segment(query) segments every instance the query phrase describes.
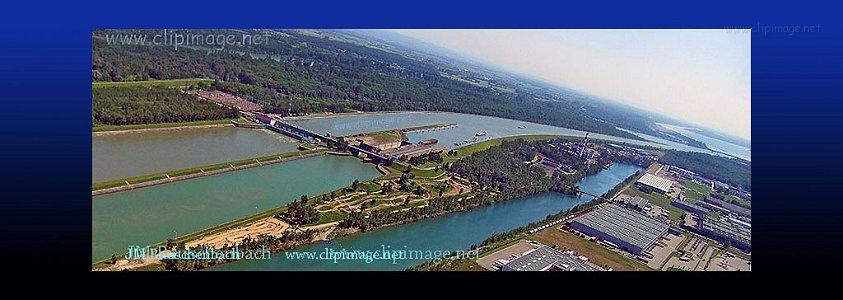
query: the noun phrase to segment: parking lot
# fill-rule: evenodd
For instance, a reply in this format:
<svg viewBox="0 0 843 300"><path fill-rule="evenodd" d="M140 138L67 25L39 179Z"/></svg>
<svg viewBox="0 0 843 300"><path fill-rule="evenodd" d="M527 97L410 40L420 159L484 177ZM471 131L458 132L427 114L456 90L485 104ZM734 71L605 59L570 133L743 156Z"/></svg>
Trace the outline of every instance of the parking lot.
<svg viewBox="0 0 843 300"><path fill-rule="evenodd" d="M679 255L671 257L662 269L664 270L668 270L672 268L691 271L703 270L706 266L714 253L715 249L706 240L696 237L692 237L686 245L681 249L684 251L679 251Z"/></svg>
<svg viewBox="0 0 843 300"><path fill-rule="evenodd" d="M710 265L704 270L709 271L751 271L751 262L735 256L729 253L723 253L712 259Z"/></svg>
<svg viewBox="0 0 843 300"><path fill-rule="evenodd" d="M665 261L676 249L685 238L683 235L675 235L668 232L659 243L658 241L654 246L649 252L655 256L652 258L647 260L648 267L655 269L659 269ZM664 246L660 245L662 242Z"/></svg>

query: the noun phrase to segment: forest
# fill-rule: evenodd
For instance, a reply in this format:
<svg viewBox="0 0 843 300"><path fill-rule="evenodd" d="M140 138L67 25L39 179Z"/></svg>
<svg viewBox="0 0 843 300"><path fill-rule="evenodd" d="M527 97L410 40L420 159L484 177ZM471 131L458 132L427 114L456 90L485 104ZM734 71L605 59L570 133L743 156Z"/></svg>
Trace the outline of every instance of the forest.
<svg viewBox="0 0 843 300"><path fill-rule="evenodd" d="M440 76L437 66L375 48L292 31L273 31L268 44L235 47L222 51L191 47L177 50L160 46L107 44L104 35L130 32L143 33L148 31L108 31L94 31L93 44L92 81L128 81L160 79L201 78L215 79L214 88L264 105L264 112L302 114L321 112L409 110L424 110L469 113L521 120L637 139L634 135L619 130L612 124L598 121L583 110L583 105L575 101L549 101L537 98L532 92L518 91L514 94L498 93L493 90ZM211 32L230 33L224 30Z"/></svg>
<svg viewBox="0 0 843 300"><path fill-rule="evenodd" d="M93 126L102 125L126 125L196 121L238 118L240 114L238 110L225 107L211 102L199 100L196 96L184 92L176 88L153 86L149 87L143 86L114 86L110 87L97 87L92 90L92 118Z"/></svg>
<svg viewBox="0 0 843 300"><path fill-rule="evenodd" d="M529 142L520 140L504 141L501 145L492 147L485 151L475 153L451 164L448 170L457 174L473 182L477 182L481 188L488 188L492 191L503 193L511 192L515 190L533 187L546 191L554 184L553 179L547 177L544 171L539 168L526 163L533 160L537 153L535 145L545 142Z"/></svg>
<svg viewBox="0 0 843 300"><path fill-rule="evenodd" d="M659 159L660 163L672 165L695 172L699 175L707 178L716 180L737 186L741 186L746 190L751 192L751 163L744 160L739 159L715 156L702 153L667 150L664 156Z"/></svg>

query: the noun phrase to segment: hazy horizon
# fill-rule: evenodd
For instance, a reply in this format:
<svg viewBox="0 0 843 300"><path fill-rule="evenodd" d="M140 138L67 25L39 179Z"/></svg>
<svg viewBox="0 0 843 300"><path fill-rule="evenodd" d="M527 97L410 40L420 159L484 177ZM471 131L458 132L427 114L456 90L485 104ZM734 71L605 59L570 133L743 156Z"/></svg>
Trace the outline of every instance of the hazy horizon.
<svg viewBox="0 0 843 300"><path fill-rule="evenodd" d="M737 32L733 30L483 30L448 29L444 30L413 30L390 30L514 72L536 77L557 84L625 104L634 106L746 139L751 141L751 44L749 32Z"/></svg>

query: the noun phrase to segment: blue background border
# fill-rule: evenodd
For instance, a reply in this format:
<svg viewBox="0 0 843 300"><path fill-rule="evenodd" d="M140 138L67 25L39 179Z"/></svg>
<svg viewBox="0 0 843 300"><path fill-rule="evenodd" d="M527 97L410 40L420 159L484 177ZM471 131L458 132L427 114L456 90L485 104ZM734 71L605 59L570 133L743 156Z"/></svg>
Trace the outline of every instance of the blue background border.
<svg viewBox="0 0 843 300"><path fill-rule="evenodd" d="M257 4L223 1L182 2L172 1L61 3L38 4L31 1L3 4L0 76L4 146L2 150L4 196L2 200L3 238L27 247L6 247L11 254L40 256L41 260L11 260L8 267L34 268L42 262L70 264L69 269L87 271L90 231L89 161L90 157L90 92L91 30L95 28L707 28L820 25L820 33L752 33L753 145L756 224L754 253L761 262L781 255L810 260L765 266L782 270L804 267L823 248L830 249L839 245L841 146L840 134L843 38L836 8L804 1L778 4L766 0L763 4L708 1L696 3L665 2L645 5L621 1L535 3L530 1L462 3L455 1L384 1L370 5L355 1L306 3L281 1ZM841 264L835 260L823 260L822 267Z"/></svg>

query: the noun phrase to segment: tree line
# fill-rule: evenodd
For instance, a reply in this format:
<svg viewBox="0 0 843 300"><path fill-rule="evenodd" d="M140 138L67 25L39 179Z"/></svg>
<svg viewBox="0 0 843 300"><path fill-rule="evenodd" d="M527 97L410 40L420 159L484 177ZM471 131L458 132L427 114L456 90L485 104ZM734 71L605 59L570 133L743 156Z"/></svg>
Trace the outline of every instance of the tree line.
<svg viewBox="0 0 843 300"><path fill-rule="evenodd" d="M530 92L522 92L514 96L440 76L436 65L369 47L287 31L272 37L267 44L238 47L238 52L213 52L206 49L185 48L174 51L167 47L107 44L102 35L121 31L94 31L92 77L93 81L129 81L155 79L208 78L216 79L215 88L264 105L264 112L298 115L319 112L341 112L351 109L366 111L407 110L427 110L479 114L528 121L637 139L634 135L618 130L614 125L596 120L582 111L582 105L577 101L548 101Z"/></svg>
<svg viewBox="0 0 843 300"><path fill-rule="evenodd" d="M240 116L239 111L207 101L202 101L195 96L174 88L155 86L114 86L112 87L100 87L92 89L92 120L94 125L126 125L214 120L236 118Z"/></svg>
<svg viewBox="0 0 843 300"><path fill-rule="evenodd" d="M675 166L692 171L703 177L716 180L736 186L740 186L751 192L751 162L740 159L716 156L702 153L671 150L667 150L663 156L658 160L662 163Z"/></svg>

